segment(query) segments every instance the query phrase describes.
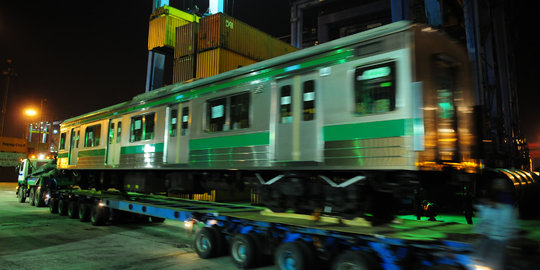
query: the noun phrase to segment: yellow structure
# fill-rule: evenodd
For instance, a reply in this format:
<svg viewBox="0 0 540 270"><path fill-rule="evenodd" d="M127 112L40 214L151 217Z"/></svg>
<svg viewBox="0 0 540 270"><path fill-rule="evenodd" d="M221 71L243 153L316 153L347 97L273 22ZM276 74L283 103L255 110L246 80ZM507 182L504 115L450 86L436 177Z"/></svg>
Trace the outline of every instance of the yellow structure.
<svg viewBox="0 0 540 270"><path fill-rule="evenodd" d="M150 19L149 26L148 49L149 50L156 48L166 47L173 48L175 47L175 38L176 28L189 23L190 22L199 22L200 17L182 11L168 6L162 6L150 15Z"/></svg>

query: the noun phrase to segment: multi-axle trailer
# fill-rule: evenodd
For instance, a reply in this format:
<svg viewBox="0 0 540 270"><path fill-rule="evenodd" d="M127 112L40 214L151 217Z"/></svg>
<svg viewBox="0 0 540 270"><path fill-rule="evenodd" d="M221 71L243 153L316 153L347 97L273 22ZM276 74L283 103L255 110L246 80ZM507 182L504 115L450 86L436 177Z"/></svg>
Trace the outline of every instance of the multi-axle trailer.
<svg viewBox="0 0 540 270"><path fill-rule="evenodd" d="M360 218L353 220L344 220L333 217L318 217L286 213L274 213L263 208L244 204L233 204L199 201L161 196L130 193L94 191L67 188L58 190L47 190L45 205L49 206L50 212L90 222L94 225L104 225L122 220L143 220L162 223L165 219L183 221L190 230L196 230L193 248L202 259L226 255L230 255L234 263L240 268L249 268L274 263L281 269L350 269L347 267L359 267L351 269L430 269L437 267L456 269L473 269L478 263L472 255L472 242L478 237L472 233L472 226L454 222L433 222L402 219L398 222L380 226L374 226Z"/></svg>

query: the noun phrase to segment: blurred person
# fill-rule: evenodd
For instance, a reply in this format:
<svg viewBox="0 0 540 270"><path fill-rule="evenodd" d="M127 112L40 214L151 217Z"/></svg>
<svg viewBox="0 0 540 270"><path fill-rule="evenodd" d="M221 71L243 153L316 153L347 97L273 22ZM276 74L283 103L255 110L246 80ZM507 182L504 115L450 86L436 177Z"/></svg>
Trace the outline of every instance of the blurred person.
<svg viewBox="0 0 540 270"><path fill-rule="evenodd" d="M475 253L481 264L492 269L503 269L505 264L505 249L508 241L516 235L517 229L517 219L510 187L505 179L495 178L491 184L491 191L487 198L483 199L477 207L479 220L475 226L474 232L482 236L477 244Z"/></svg>

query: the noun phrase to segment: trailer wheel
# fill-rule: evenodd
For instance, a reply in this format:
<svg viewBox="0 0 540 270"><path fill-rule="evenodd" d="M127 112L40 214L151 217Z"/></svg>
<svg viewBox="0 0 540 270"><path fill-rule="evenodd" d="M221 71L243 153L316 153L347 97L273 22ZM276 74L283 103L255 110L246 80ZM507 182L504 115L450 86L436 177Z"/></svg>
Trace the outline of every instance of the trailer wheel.
<svg viewBox="0 0 540 270"><path fill-rule="evenodd" d="M275 256L275 265L279 267L279 269L310 269L308 265L308 260L313 258L308 258L306 252L305 254L306 249L302 245L306 244L300 241L296 241L294 242L287 242L280 245L276 251Z"/></svg>
<svg viewBox="0 0 540 270"><path fill-rule="evenodd" d="M258 246L256 236L252 234L237 234L232 238L230 246L231 257L236 266L240 268L249 268L255 266L256 263L259 262L260 247Z"/></svg>
<svg viewBox="0 0 540 270"><path fill-rule="evenodd" d="M88 204L84 203L80 203L78 209L78 215L79 219L81 222L85 222L90 221L90 208Z"/></svg>
<svg viewBox="0 0 540 270"><path fill-rule="evenodd" d="M20 203L24 203L26 200L26 189L22 186L18 188L17 196L18 200Z"/></svg>
<svg viewBox="0 0 540 270"><path fill-rule="evenodd" d="M73 219L77 219L79 217L78 214L79 213L78 208L78 203L79 202L71 200L73 201L69 201L68 206L68 216Z"/></svg>
<svg viewBox="0 0 540 270"><path fill-rule="evenodd" d="M90 218L92 225L96 226L100 226L105 225L109 218L109 213L107 208L102 206L97 205L93 205L91 209Z"/></svg>
<svg viewBox="0 0 540 270"><path fill-rule="evenodd" d="M54 214L58 213L58 200L54 198L50 198L49 201L49 207L50 213Z"/></svg>
<svg viewBox="0 0 540 270"><path fill-rule="evenodd" d="M57 207L59 215L64 216L66 216L68 213L68 203L67 201L62 199L58 199L58 202Z"/></svg>
<svg viewBox="0 0 540 270"><path fill-rule="evenodd" d="M217 257L219 248L217 235L215 232L216 228L206 227L202 227L197 233L194 240L194 246L195 250L199 256L199 257L204 259L208 258Z"/></svg>
<svg viewBox="0 0 540 270"><path fill-rule="evenodd" d="M375 262L373 258L363 252L347 251L337 257L332 266L332 270L345 270L349 269L358 270L363 270L378 269Z"/></svg>

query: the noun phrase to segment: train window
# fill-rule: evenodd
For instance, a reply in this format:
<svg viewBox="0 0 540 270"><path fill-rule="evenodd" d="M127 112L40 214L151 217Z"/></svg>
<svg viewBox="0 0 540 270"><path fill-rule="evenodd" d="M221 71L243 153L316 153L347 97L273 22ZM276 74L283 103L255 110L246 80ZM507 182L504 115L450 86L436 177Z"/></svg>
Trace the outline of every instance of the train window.
<svg viewBox="0 0 540 270"><path fill-rule="evenodd" d="M176 109L172 109L174 110L171 110L169 118L169 136L171 137L175 137L177 132L177 126L178 110Z"/></svg>
<svg viewBox="0 0 540 270"><path fill-rule="evenodd" d="M59 150L61 150L65 149L66 133L61 133L60 137Z"/></svg>
<svg viewBox="0 0 540 270"><path fill-rule="evenodd" d="M116 143L120 143L121 139L122 129L122 122L118 122L117 127L116 142Z"/></svg>
<svg viewBox="0 0 540 270"><path fill-rule="evenodd" d="M355 97L355 114L362 115L386 112L395 110L396 79L395 68L395 62L387 62L387 63L371 66L367 66L357 67L355 71L355 81L354 85Z"/></svg>
<svg viewBox="0 0 540 270"><path fill-rule="evenodd" d="M228 129L225 124L226 124L226 110L227 98L222 98L218 99L207 101L207 127L206 132L212 132L223 131Z"/></svg>
<svg viewBox="0 0 540 270"><path fill-rule="evenodd" d="M286 85L281 87L280 92L280 123L291 123L292 121L292 104L291 87L290 85Z"/></svg>
<svg viewBox="0 0 540 270"><path fill-rule="evenodd" d="M249 127L249 115L250 97L250 93L239 94L241 95L230 96L230 107L231 129L233 130L247 128Z"/></svg>
<svg viewBox="0 0 540 270"><path fill-rule="evenodd" d="M130 132L130 142L134 142L142 140L150 140L154 138L155 114L154 112L149 114L136 116L132 117L131 121Z"/></svg>
<svg viewBox="0 0 540 270"><path fill-rule="evenodd" d="M303 85L303 120L306 121L310 121L314 119L315 117L315 84L314 80L308 80L310 81L305 81Z"/></svg>
<svg viewBox="0 0 540 270"><path fill-rule="evenodd" d="M100 124L86 127L85 132L85 140L84 147L90 147L99 146L100 144L101 129L101 125Z"/></svg>
<svg viewBox="0 0 540 270"><path fill-rule="evenodd" d="M185 107L182 109L181 128L181 135L183 136L188 134L189 116L189 107Z"/></svg>
<svg viewBox="0 0 540 270"><path fill-rule="evenodd" d="M143 120L143 116L134 116L136 117L132 117L131 122L130 133L130 142L140 141L142 138L142 134L143 128L142 124Z"/></svg>
<svg viewBox="0 0 540 270"><path fill-rule="evenodd" d="M74 148L79 148L80 134L80 130L78 130L75 137L75 143Z"/></svg>
<svg viewBox="0 0 540 270"><path fill-rule="evenodd" d="M145 122L144 120L145 126L145 127L143 131L143 139L146 140L152 140L154 137L155 117L155 113L151 113L144 116L145 118Z"/></svg>
<svg viewBox="0 0 540 270"><path fill-rule="evenodd" d="M108 138L109 144L113 144L114 140L114 133L115 125L114 123L110 123L109 132L109 140Z"/></svg>

